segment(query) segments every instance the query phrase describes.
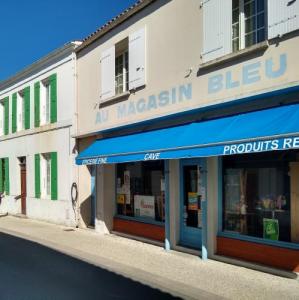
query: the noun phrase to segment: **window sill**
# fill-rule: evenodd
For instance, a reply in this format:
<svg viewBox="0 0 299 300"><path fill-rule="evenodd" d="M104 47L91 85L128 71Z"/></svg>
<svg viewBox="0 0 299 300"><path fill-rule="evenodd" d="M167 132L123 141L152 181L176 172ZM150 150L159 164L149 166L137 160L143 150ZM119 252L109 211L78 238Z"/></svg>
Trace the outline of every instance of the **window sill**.
<svg viewBox="0 0 299 300"><path fill-rule="evenodd" d="M0 136L0 141L3 141L18 138L25 136L30 135L52 131L72 126L72 124L71 120L67 120L65 121L57 122L53 123L45 124L38 127L33 127L29 129L18 131L14 133L10 132L9 134Z"/></svg>
<svg viewBox="0 0 299 300"><path fill-rule="evenodd" d="M275 247L279 247L283 248L299 250L299 244L296 243L279 241L265 239L251 236L249 236L233 232L218 232L217 236L221 237L225 237L235 239L244 241L249 242L267 245Z"/></svg>
<svg viewBox="0 0 299 300"><path fill-rule="evenodd" d="M137 222L148 224L160 226L164 226L164 223L159 221L153 220L149 218L136 217L120 215L118 214L113 217L115 218L123 219L125 220Z"/></svg>
<svg viewBox="0 0 299 300"><path fill-rule="evenodd" d="M221 65L236 59L239 58L247 56L251 54L265 50L269 47L269 43L268 40L267 40L251 46L240 50L220 57L210 61L200 64L199 69L199 71L204 71L215 66Z"/></svg>
<svg viewBox="0 0 299 300"><path fill-rule="evenodd" d="M116 103L124 100L124 98L128 98L131 93L129 92L131 91L126 91L126 92L119 94L102 101L100 101L99 108Z"/></svg>

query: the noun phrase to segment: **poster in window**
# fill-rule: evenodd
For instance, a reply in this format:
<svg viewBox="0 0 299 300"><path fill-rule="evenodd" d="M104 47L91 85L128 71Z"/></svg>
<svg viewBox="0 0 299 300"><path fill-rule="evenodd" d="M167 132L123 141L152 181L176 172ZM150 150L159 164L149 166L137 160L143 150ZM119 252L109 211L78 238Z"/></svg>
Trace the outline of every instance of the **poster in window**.
<svg viewBox="0 0 299 300"><path fill-rule="evenodd" d="M117 204L125 204L125 195L123 194L117 194Z"/></svg>
<svg viewBox="0 0 299 300"><path fill-rule="evenodd" d="M155 219L155 197L153 196L139 195L135 195L134 198L134 210L135 216L145 217L149 217Z"/></svg>
<svg viewBox="0 0 299 300"><path fill-rule="evenodd" d="M193 192L188 192L188 210L197 210L198 208L198 197L197 193Z"/></svg>
<svg viewBox="0 0 299 300"><path fill-rule="evenodd" d="M263 221L263 236L265 239L278 240L279 238L279 223L277 219L268 219L264 218Z"/></svg>

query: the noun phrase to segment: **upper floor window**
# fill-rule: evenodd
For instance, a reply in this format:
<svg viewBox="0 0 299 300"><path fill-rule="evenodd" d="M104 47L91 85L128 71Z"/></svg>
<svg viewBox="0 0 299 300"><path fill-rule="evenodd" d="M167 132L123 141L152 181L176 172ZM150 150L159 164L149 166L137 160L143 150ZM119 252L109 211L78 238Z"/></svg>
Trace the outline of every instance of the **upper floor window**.
<svg viewBox="0 0 299 300"><path fill-rule="evenodd" d="M0 136L4 135L5 118L5 106L4 101L1 101L0 104Z"/></svg>
<svg viewBox="0 0 299 300"><path fill-rule="evenodd" d="M102 52L101 59L101 101L104 101L116 95L121 94L129 90L135 89L145 85L145 28L143 28L133 33L126 38Z"/></svg>
<svg viewBox="0 0 299 300"><path fill-rule="evenodd" d="M12 133L15 133L16 131L20 131L31 128L30 127L30 86L26 87L22 90L12 95L12 109L11 113L12 119Z"/></svg>
<svg viewBox="0 0 299 300"><path fill-rule="evenodd" d="M48 79L42 82L42 91L41 95L42 95L41 99L41 103L40 120L41 125L49 124L50 122L50 116L51 98L51 86Z"/></svg>
<svg viewBox="0 0 299 300"><path fill-rule="evenodd" d="M8 135L9 133L9 97L6 97L0 101L0 135Z"/></svg>
<svg viewBox="0 0 299 300"><path fill-rule="evenodd" d="M22 91L18 93L17 94L17 131L20 131L25 129L25 107L24 92Z"/></svg>
<svg viewBox="0 0 299 300"><path fill-rule="evenodd" d="M256 44L265 40L274 38L299 29L299 22L295 22L299 13L299 1L278 0L205 0L202 2L203 18L203 50L201 54L203 62L211 61L220 57Z"/></svg>
<svg viewBox="0 0 299 300"><path fill-rule="evenodd" d="M264 0L233 0L232 3L232 51L234 52L265 40L265 5Z"/></svg>
<svg viewBox="0 0 299 300"><path fill-rule="evenodd" d="M35 127L39 127L40 125L44 125L57 122L57 74L53 74L45 79L41 81L36 82L34 85L34 123Z"/></svg>
<svg viewBox="0 0 299 300"><path fill-rule="evenodd" d="M128 60L128 51L124 51L124 52L118 55L115 60L115 95L120 94L125 92L129 90L129 79Z"/></svg>

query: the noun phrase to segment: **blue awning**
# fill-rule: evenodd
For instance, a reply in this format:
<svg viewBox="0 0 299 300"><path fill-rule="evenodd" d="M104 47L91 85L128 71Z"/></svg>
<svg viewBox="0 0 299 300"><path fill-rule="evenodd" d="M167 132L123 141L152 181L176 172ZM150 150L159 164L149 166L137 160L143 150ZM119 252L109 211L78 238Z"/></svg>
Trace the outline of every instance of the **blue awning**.
<svg viewBox="0 0 299 300"><path fill-rule="evenodd" d="M77 165L88 164L117 163L134 161L202 157L217 156L290 149L299 148L299 104L295 104L226 117L167 128L123 136L116 137L97 140L91 145L77 156L76 161Z"/></svg>

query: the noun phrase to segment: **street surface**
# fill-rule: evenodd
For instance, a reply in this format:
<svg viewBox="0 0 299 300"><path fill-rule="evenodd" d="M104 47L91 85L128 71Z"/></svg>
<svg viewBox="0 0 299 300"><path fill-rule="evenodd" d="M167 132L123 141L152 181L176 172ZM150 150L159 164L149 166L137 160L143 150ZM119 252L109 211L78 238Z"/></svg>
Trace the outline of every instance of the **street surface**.
<svg viewBox="0 0 299 300"><path fill-rule="evenodd" d="M23 299L74 299L152 299L176 299L168 294L167 294L101 268L92 265L53 250L30 241L2 233L0 233L0 299L10 299L14 300Z"/></svg>
<svg viewBox="0 0 299 300"><path fill-rule="evenodd" d="M112 234L101 234L93 230L75 229L34 220L5 216L0 218L0 300L39 299L84 299L169 299L173 296L188 299L240 299L244 300L261 299L277 300L294 299L299 300L299 280L295 274L285 274L297 279L292 279L229 264L210 259L203 262L198 256L174 251L166 251L161 247L140 242Z"/></svg>

